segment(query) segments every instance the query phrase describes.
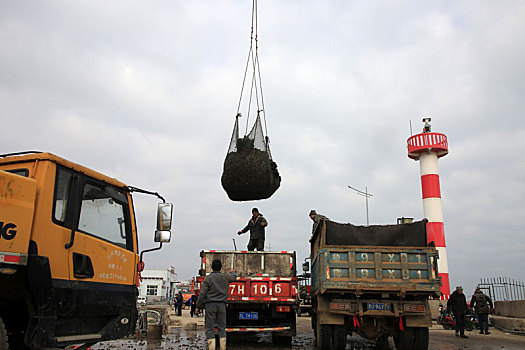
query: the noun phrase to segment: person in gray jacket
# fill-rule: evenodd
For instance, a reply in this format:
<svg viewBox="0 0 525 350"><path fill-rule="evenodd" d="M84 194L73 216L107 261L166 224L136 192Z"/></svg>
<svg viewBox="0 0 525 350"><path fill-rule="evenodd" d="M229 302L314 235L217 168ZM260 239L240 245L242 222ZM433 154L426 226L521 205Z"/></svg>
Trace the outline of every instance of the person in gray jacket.
<svg viewBox="0 0 525 350"><path fill-rule="evenodd" d="M208 349L216 350L215 337L215 332L214 328L217 327L219 335L220 345L220 350L226 350L226 309L225 305L228 295L228 285L236 279L236 273L232 268L230 273L221 273L222 263L218 259L212 261L212 271L204 280L201 287L196 307L196 312L198 315L201 308L205 305L205 333L208 345Z"/></svg>
<svg viewBox="0 0 525 350"><path fill-rule="evenodd" d="M493 311L493 304L491 298L482 292L480 288L476 287L475 291L471 298L470 307L474 309L477 317L478 317L480 325L480 334L485 334L487 335L491 333L488 330L488 316L491 311Z"/></svg>
<svg viewBox="0 0 525 350"><path fill-rule="evenodd" d="M249 229L250 233L250 237L247 249L250 251L254 251L256 247L257 251L264 251L265 232L265 228L268 224L267 220L259 212L257 208L252 208L252 217L244 228L237 233L240 235L246 233Z"/></svg>

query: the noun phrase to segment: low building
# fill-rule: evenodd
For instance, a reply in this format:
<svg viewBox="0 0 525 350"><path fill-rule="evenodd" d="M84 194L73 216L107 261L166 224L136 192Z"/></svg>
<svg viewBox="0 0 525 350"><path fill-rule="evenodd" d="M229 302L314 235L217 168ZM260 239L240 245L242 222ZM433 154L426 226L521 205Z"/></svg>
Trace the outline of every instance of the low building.
<svg viewBox="0 0 525 350"><path fill-rule="evenodd" d="M177 284L177 275L174 267L170 267L170 269L146 269L141 272L142 280L139 287L139 297L146 297L147 303L156 302L170 302L177 291L176 282Z"/></svg>

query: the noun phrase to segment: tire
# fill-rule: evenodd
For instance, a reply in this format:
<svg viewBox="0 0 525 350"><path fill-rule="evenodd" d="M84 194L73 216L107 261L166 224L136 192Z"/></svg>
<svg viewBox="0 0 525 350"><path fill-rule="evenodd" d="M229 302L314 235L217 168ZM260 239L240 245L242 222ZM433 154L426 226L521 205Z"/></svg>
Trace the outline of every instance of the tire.
<svg viewBox="0 0 525 350"><path fill-rule="evenodd" d="M413 328L413 333L414 337L413 344L413 349L422 350L427 350L429 346L429 329L425 327L415 327L417 328Z"/></svg>
<svg viewBox="0 0 525 350"><path fill-rule="evenodd" d="M311 323L313 331L314 331L314 336L316 340L317 338L317 322L316 324L317 315L316 313L312 313L311 319Z"/></svg>
<svg viewBox="0 0 525 350"><path fill-rule="evenodd" d="M272 341L274 345L276 345L287 346L287 347L291 346L293 337L291 336L287 336L279 335L275 333L273 333L272 336Z"/></svg>
<svg viewBox="0 0 525 350"><path fill-rule="evenodd" d="M383 336L376 340L376 350L389 350L390 348L388 340L388 337Z"/></svg>
<svg viewBox="0 0 525 350"><path fill-rule="evenodd" d="M394 342L397 350L413 350L414 339L414 335L413 328L409 327L405 327L404 331L399 330L395 336L394 337Z"/></svg>
<svg viewBox="0 0 525 350"><path fill-rule="evenodd" d="M332 329L331 325L319 325L317 333L318 333L317 343L318 347L319 350L336 350L335 346L336 345L332 343Z"/></svg>
<svg viewBox="0 0 525 350"><path fill-rule="evenodd" d="M324 325L318 324L317 335L317 348L320 350L344 350L346 346L346 332L344 326L330 325Z"/></svg>
<svg viewBox="0 0 525 350"><path fill-rule="evenodd" d="M346 330L344 326L334 326L336 325L330 327L332 327L332 334L334 349L339 350L339 349L344 350L346 347L347 334Z"/></svg>
<svg viewBox="0 0 525 350"><path fill-rule="evenodd" d="M5 326L2 319L0 317L0 350L9 350L8 340L7 333Z"/></svg>

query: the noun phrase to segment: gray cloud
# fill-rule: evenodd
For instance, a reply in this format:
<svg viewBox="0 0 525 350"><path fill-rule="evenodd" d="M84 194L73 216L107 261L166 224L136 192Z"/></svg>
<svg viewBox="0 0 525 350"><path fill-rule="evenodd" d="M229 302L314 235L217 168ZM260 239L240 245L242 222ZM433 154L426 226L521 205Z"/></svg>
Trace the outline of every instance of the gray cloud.
<svg viewBox="0 0 525 350"><path fill-rule="evenodd" d="M235 232L246 224L252 207L257 205L270 221L267 239L275 249L297 250L300 260L307 256L310 224L307 214L313 207L334 220L362 224L366 223L364 200L345 186L367 187L374 196L370 201L371 223L393 223L398 216L423 217L418 164L406 157L406 139L410 136L409 119L415 133L421 131L420 117L431 115L434 130L449 135L450 155L439 160L451 283L472 287L482 277L506 275L523 280L522 266L524 214L525 130L521 122L525 91L525 39L524 4L519 1L480 1L426 3L403 1L381 3L311 1L267 1L259 3L259 34L261 70L272 151L283 177L282 188L269 200L247 203L231 203L220 186L222 165L231 134L249 42L250 2L226 1L158 2L3 2L0 6L0 106L2 113L1 153L30 149L46 150L113 176L129 184L161 192L176 208L173 242L159 252L146 255L149 268L174 265L183 279L197 274L200 249L231 249L233 237L239 246L247 244L247 236L238 237ZM139 195L135 200L141 247L152 246L155 201Z"/></svg>

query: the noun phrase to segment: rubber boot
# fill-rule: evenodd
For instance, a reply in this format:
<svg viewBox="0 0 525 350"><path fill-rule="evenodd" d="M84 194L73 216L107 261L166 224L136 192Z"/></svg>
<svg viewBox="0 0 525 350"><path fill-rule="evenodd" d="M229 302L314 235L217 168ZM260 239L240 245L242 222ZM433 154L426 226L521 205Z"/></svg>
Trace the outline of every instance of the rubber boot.
<svg viewBox="0 0 525 350"><path fill-rule="evenodd" d="M220 338L220 350L226 350L226 346L227 340L226 338Z"/></svg>
<svg viewBox="0 0 525 350"><path fill-rule="evenodd" d="M214 339L208 339L207 342L208 346L208 350L216 350L216 340Z"/></svg>

